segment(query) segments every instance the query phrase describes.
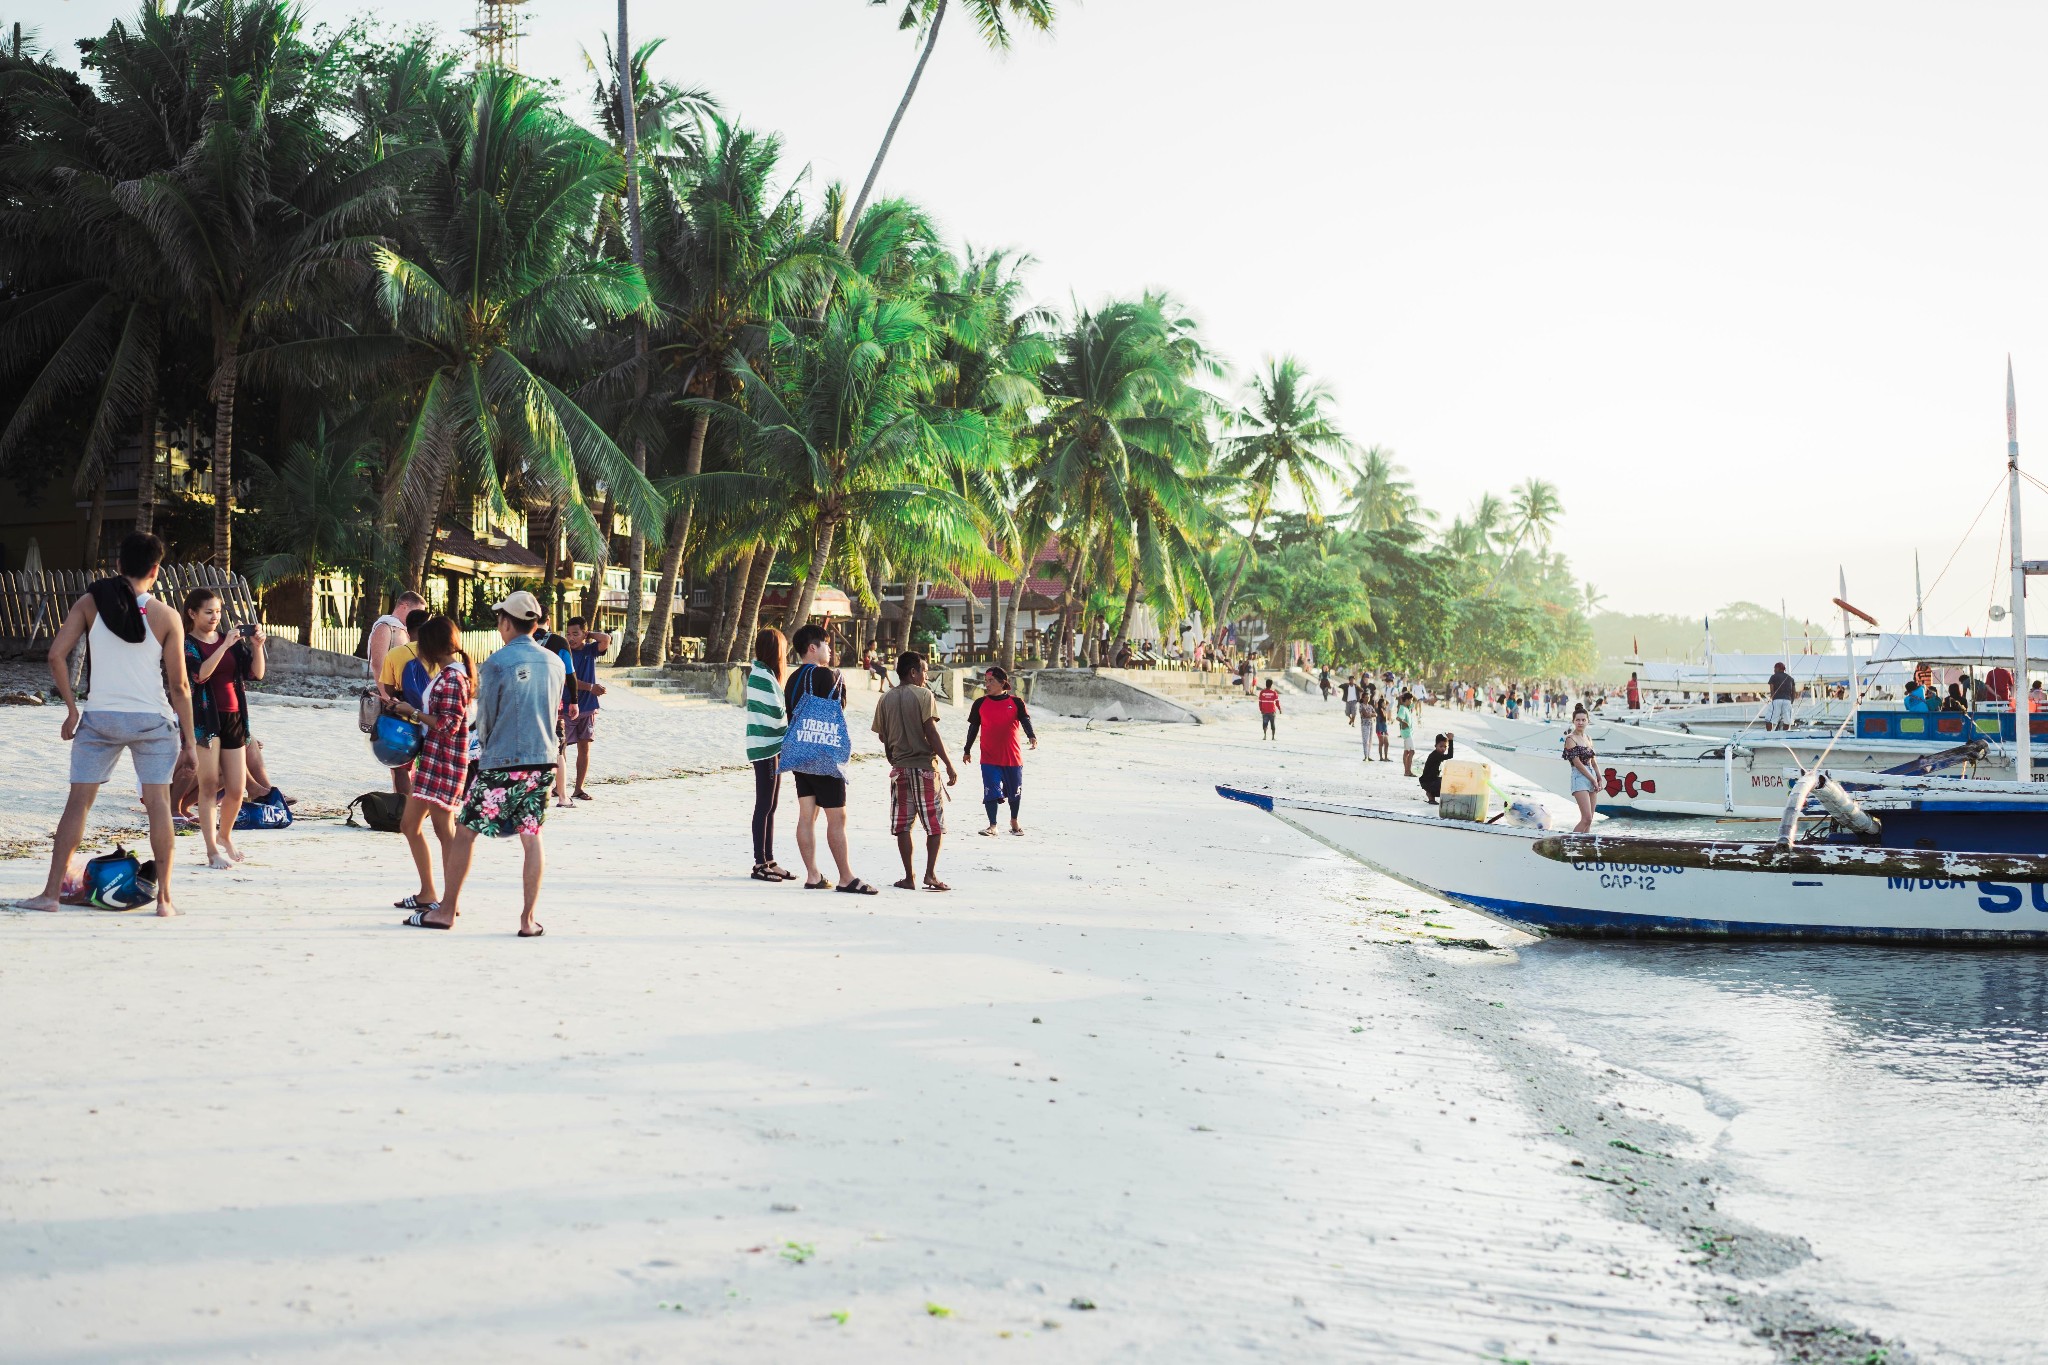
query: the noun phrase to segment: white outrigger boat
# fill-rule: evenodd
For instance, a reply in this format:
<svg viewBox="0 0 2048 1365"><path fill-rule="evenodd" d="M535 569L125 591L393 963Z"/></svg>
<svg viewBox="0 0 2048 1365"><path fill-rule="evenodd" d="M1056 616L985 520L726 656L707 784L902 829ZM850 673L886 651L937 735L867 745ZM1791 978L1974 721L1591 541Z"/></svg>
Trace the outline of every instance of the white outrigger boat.
<svg viewBox="0 0 2048 1365"><path fill-rule="evenodd" d="M1442 819L1435 815L1299 800L1218 786L1219 795L1266 810L1297 830L1413 887L1527 931L1565 936L1644 938L1743 938L2048 946L2048 855L1956 852L1767 840L1707 841L1578 834Z"/></svg>
<svg viewBox="0 0 2048 1365"><path fill-rule="evenodd" d="M2048 946L2048 787L2033 784L2032 737L2048 730L2048 715L1985 714L1866 710L1858 705L1852 730L1857 741L1908 739L1931 750L1935 740L1976 751L2010 741L2014 783L1873 773L1835 779L1809 766L1789 783L1775 839L1713 840L1571 833L1447 818L1439 811L1374 809L1217 787L1219 795L1260 808L1310 836L1420 890L1537 933L1603 937L1762 938ZM2016 414L2008 365L2008 428L2013 692L2024 695L2032 651L2025 624L2026 575L2048 575L2048 561L2022 560ZM1799 841L1801 820L1817 820L1811 842Z"/></svg>

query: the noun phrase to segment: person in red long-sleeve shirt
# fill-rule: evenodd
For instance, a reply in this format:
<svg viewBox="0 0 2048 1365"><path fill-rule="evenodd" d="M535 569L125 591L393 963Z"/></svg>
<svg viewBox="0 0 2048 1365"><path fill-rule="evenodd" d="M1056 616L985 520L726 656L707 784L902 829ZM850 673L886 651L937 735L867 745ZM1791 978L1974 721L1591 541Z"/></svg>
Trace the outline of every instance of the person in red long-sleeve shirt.
<svg viewBox="0 0 2048 1365"><path fill-rule="evenodd" d="M990 666L983 675L984 695L974 701L969 713L967 734L962 747L962 762L970 760L978 734L982 742L981 770L988 823L981 835L997 836L999 806L1007 799L1011 814L1010 833L1017 836L1026 833L1020 823L1022 760L1017 736L1020 728L1034 751L1038 744L1024 700L1011 692L1007 672L999 666Z"/></svg>

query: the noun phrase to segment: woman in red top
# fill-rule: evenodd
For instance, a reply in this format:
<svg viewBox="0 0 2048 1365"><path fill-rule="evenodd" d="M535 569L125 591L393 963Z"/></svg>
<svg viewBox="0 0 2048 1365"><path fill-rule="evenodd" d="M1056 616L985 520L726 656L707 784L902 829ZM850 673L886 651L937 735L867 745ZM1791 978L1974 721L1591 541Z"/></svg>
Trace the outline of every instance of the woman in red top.
<svg viewBox="0 0 2048 1365"><path fill-rule="evenodd" d="M470 701L472 692L470 659L460 647L452 620L437 614L423 625L415 638L419 659L434 676L417 711L401 700L399 712L426 725L400 824L419 874L419 891L395 903L396 908L423 911L438 908L431 855L422 826L431 818L445 868L454 839L453 814L464 798L468 766Z"/></svg>
<svg viewBox="0 0 2048 1365"><path fill-rule="evenodd" d="M985 670L983 681L984 695L975 701L970 710L967 734L962 749L962 762L969 760L978 734L982 741L981 770L988 823L981 835L998 835L998 808L1007 799L1011 815L1010 833L1021 836L1025 832L1018 820L1021 802L1022 762L1017 736L1020 727L1032 750L1038 745L1025 702L1010 691L1007 671L993 665Z"/></svg>
<svg viewBox="0 0 2048 1365"><path fill-rule="evenodd" d="M234 846L232 836L246 786L247 705L242 679L261 680L265 673L264 642L260 627L252 624L232 633L222 631L223 603L217 591L200 587L188 593L184 602L187 674L193 684L194 726L197 744L198 824L212 869L227 870L244 857Z"/></svg>

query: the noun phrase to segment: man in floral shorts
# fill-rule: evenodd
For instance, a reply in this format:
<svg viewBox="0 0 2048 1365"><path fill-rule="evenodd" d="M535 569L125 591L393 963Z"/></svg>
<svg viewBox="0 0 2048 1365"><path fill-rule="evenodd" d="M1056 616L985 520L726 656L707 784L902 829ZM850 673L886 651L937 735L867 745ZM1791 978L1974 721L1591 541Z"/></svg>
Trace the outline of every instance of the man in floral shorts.
<svg viewBox="0 0 2048 1365"><path fill-rule="evenodd" d="M532 639L531 628L542 612L533 594L519 590L494 606L502 645L478 669L477 724L483 741L478 773L460 813L446 868L447 892L440 908L417 911L404 922L416 928L452 928L478 836L519 838L522 846L524 901L518 936L537 937L545 931L534 918L543 872L542 828L554 775L554 719L566 676L561 660Z"/></svg>

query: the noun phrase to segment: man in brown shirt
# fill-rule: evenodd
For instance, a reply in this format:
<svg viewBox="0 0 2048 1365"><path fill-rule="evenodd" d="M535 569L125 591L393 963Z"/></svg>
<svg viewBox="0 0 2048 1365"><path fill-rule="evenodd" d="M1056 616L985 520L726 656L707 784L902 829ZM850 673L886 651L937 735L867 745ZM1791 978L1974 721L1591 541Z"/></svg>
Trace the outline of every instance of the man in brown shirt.
<svg viewBox="0 0 2048 1365"><path fill-rule="evenodd" d="M878 699L871 729L881 737L890 766L890 833L896 838L905 875L892 885L900 889L918 889L913 863L912 823L923 822L927 835L923 888L933 891L951 890L936 874L936 863L944 832L943 805L933 764L944 763L948 787L957 783L957 771L946 751L939 729L936 699L926 686L926 663L921 655L909 651L900 656L897 667L900 685Z"/></svg>

